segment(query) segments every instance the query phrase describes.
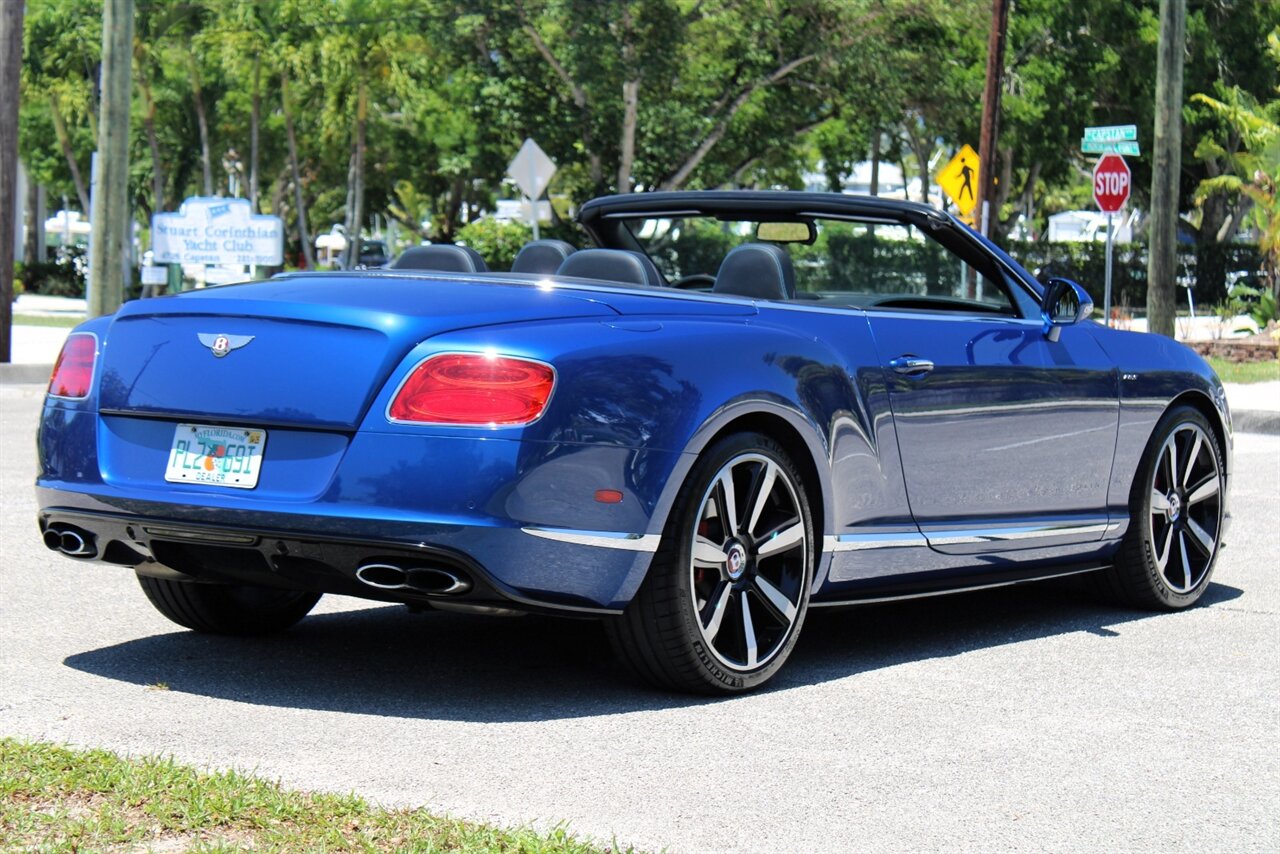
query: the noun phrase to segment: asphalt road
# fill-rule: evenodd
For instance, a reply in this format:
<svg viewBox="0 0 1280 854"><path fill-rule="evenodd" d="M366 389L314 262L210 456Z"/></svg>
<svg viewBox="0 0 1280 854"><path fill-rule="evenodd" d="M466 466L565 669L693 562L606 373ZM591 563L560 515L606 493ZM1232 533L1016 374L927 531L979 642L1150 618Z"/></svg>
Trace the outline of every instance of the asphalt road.
<svg viewBox="0 0 1280 854"><path fill-rule="evenodd" d="M285 636L253 640L208 638L179 630L150 609L128 570L76 563L44 550L35 531L33 432L41 388L7 384L0 396L0 734L141 753L162 753L202 766L252 770L295 787L356 792L387 804L410 805L506 824L567 822L579 834L671 851L1006 850L1275 851L1280 848L1280 561L1280 436L1238 435L1233 503L1236 521L1203 608L1158 617L1099 605L1080 584L1054 583L814 615L775 689L725 702L672 697L634 687L617 676L600 629L591 623L408 614L405 609L327 597L314 614Z"/></svg>

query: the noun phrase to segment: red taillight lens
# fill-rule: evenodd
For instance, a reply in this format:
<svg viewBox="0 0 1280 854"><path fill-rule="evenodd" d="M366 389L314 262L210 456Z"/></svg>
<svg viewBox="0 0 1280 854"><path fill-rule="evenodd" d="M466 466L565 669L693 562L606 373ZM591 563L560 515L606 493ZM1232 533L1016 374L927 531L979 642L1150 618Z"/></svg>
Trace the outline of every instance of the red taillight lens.
<svg viewBox="0 0 1280 854"><path fill-rule="evenodd" d="M404 383L390 406L389 415L391 420L480 426L525 424L536 420L545 408L554 386L555 374L549 366L528 359L477 354L446 354L432 357L417 367Z"/></svg>
<svg viewBox="0 0 1280 854"><path fill-rule="evenodd" d="M50 395L69 398L86 398L90 391L95 365L97 346L96 336L86 333L72 333L66 340L54 368L49 385L48 391Z"/></svg>

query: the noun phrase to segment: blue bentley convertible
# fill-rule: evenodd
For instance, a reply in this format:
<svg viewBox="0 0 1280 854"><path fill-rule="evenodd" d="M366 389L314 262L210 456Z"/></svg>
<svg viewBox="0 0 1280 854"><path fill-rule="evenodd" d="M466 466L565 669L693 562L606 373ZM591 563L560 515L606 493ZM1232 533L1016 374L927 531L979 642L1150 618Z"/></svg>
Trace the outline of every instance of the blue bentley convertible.
<svg viewBox="0 0 1280 854"><path fill-rule="evenodd" d="M523 249L510 272L492 272L471 248L440 245L412 248L383 271L294 275L137 301L70 334L52 378L39 432L38 523L47 546L71 557L131 567L151 603L172 621L204 633L255 633L284 629L302 618L324 592L471 613L547 612L603 619L620 658L644 680L674 690L733 693L761 686L786 662L810 609L1094 572L1104 590L1131 606L1174 611L1195 604L1208 585L1225 527L1232 435L1222 384L1198 355L1165 337L1112 330L1088 320L1093 304L1079 285L1058 278L1041 285L1004 253L949 216L924 205L848 196L778 192L647 193L593 200L579 214L595 249L539 240Z"/></svg>

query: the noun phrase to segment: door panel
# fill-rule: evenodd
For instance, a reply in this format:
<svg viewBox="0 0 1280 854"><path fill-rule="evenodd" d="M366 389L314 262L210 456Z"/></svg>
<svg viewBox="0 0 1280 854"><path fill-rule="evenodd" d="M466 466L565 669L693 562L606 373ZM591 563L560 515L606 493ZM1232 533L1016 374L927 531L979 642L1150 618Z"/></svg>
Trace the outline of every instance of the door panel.
<svg viewBox="0 0 1280 854"><path fill-rule="evenodd" d="M1118 398L1116 370L1085 327L1064 327L1059 342L1048 342L1038 321L964 314L870 311L869 321L887 380L911 511L933 549L954 554L976 554L1101 539L1107 522L1106 499L1117 429Z"/></svg>

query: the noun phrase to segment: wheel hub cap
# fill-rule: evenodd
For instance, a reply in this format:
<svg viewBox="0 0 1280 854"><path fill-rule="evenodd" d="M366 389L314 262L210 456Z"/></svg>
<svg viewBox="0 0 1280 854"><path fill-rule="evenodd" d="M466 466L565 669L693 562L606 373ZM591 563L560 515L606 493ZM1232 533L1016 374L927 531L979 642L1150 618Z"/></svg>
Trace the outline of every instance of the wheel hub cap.
<svg viewBox="0 0 1280 854"><path fill-rule="evenodd" d="M740 543L732 543L726 551L726 561L727 573L730 580L736 581L742 577L747 567L747 556L745 548Z"/></svg>
<svg viewBox="0 0 1280 854"><path fill-rule="evenodd" d="M1170 522L1177 522L1181 516L1182 510L1182 500L1179 494L1175 490L1167 496L1168 505L1167 516Z"/></svg>

